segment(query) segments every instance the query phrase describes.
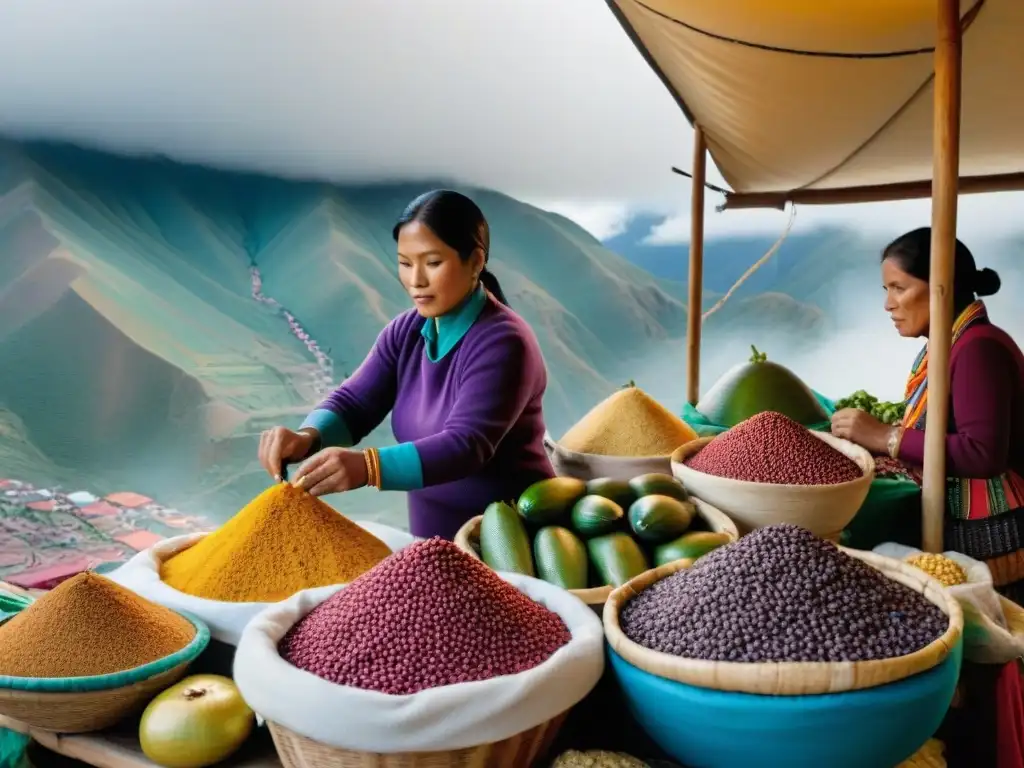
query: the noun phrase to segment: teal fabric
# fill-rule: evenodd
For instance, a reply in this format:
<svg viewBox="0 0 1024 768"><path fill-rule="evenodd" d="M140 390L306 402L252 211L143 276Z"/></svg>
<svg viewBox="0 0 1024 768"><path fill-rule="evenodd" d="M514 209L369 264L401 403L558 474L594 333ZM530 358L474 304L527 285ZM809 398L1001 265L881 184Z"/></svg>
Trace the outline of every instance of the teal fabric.
<svg viewBox="0 0 1024 768"><path fill-rule="evenodd" d="M961 665L963 643L959 641L943 663L926 672L884 686L842 693L800 696L772 696L718 691L686 685L644 672L625 661L609 647L608 654L630 712L661 749L681 764L737 768L876 768L899 765L936 733L952 701Z"/></svg>
<svg viewBox="0 0 1024 768"><path fill-rule="evenodd" d="M312 428L317 430L320 436L322 447L351 447L354 442L350 431L342 416L330 410L324 409L315 409L306 417L299 429Z"/></svg>
<svg viewBox="0 0 1024 768"><path fill-rule="evenodd" d="M396 445L379 448L381 490L408 491L422 489L424 484L422 463L420 456L414 444L407 442Z"/></svg>
<svg viewBox="0 0 1024 768"><path fill-rule="evenodd" d="M420 332L425 340L426 355L430 361L436 363L445 357L461 340L479 317L487 301L487 292L481 284L459 307L433 321L427 319Z"/></svg>
<svg viewBox="0 0 1024 768"><path fill-rule="evenodd" d="M31 597L0 590L0 626L34 601Z"/></svg>
<svg viewBox="0 0 1024 768"><path fill-rule="evenodd" d="M921 547L921 489L915 482L904 478L876 477L862 506L843 534L842 545L857 549L869 550L884 542L894 542L917 548ZM819 400L831 415L836 409L836 403L815 392Z"/></svg>
<svg viewBox="0 0 1024 768"><path fill-rule="evenodd" d="M813 393L818 401L825 409L828 414L831 415L837 410L836 405L834 401L817 392L812 390Z"/></svg>
<svg viewBox="0 0 1024 768"><path fill-rule="evenodd" d="M681 416L684 421L697 433L699 437L709 437L717 435L727 431L727 427L715 424L710 421L693 406L685 402Z"/></svg>
<svg viewBox="0 0 1024 768"><path fill-rule="evenodd" d="M729 427L711 422L692 405L685 403L680 417L701 437L714 436L726 431ZM815 397L822 405L830 416L835 411L835 405L833 401L812 390ZM810 429L818 431L829 431L831 426L829 420L817 424L807 425Z"/></svg>
<svg viewBox="0 0 1024 768"><path fill-rule="evenodd" d="M210 634L207 625L196 617L182 611L176 611L192 623L196 630L194 639L182 650L156 661L126 671L104 675L62 678L34 678L7 676L0 675L0 689L39 692L63 692L67 693L88 692L118 688L136 683L167 671L183 663L194 661L207 646L210 640Z"/></svg>
<svg viewBox="0 0 1024 768"><path fill-rule="evenodd" d="M0 768L24 768L28 766L27 753L27 748L30 741L30 737L8 729L0 728Z"/></svg>
<svg viewBox="0 0 1024 768"><path fill-rule="evenodd" d="M921 547L921 487L909 479L887 478L877 478L872 482L868 495L854 519L847 526L844 545L857 549L869 550L884 542L894 542L917 548Z"/></svg>

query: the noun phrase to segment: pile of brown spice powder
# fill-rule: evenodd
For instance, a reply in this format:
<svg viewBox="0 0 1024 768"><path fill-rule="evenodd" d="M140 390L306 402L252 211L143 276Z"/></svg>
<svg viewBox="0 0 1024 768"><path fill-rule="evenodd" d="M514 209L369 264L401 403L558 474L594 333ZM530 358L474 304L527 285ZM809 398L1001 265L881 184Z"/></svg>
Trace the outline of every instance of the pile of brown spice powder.
<svg viewBox="0 0 1024 768"><path fill-rule="evenodd" d="M161 659L186 647L195 638L195 627L188 620L169 609L151 602L108 579L95 573L85 572L68 579L38 599L9 621L0 626L0 676L49 678L88 676L116 673Z"/></svg>

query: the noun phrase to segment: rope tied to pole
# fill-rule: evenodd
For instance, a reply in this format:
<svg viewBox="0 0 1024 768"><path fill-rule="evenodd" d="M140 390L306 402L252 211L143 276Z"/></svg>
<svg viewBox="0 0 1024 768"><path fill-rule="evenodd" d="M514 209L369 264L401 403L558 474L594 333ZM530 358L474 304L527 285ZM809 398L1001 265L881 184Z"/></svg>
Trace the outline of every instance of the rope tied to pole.
<svg viewBox="0 0 1024 768"><path fill-rule="evenodd" d="M702 314L701 319L702 324L723 306L741 285L747 280L777 252L789 235L795 222L797 208L795 204L790 204L790 213L787 224L780 236L767 252L748 269L709 310Z"/></svg>

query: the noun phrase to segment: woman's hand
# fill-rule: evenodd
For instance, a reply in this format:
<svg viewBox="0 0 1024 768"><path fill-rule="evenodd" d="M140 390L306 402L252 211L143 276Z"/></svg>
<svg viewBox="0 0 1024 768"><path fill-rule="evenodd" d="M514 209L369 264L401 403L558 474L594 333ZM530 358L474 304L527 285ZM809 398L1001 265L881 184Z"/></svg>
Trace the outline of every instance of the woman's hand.
<svg viewBox="0 0 1024 768"><path fill-rule="evenodd" d="M305 459L316 441L316 435L306 431L296 432L280 426L261 432L258 454L261 465L277 483L283 480L282 471L285 464Z"/></svg>
<svg viewBox="0 0 1024 768"><path fill-rule="evenodd" d="M876 455L888 455L888 442L893 427L883 423L867 412L854 408L846 408L835 412L831 420L831 433L835 436L848 440L861 446Z"/></svg>
<svg viewBox="0 0 1024 768"><path fill-rule="evenodd" d="M307 460L299 467L295 483L314 496L319 496L356 489L365 486L368 481L366 459L362 451L336 447L332 447L322 450Z"/></svg>

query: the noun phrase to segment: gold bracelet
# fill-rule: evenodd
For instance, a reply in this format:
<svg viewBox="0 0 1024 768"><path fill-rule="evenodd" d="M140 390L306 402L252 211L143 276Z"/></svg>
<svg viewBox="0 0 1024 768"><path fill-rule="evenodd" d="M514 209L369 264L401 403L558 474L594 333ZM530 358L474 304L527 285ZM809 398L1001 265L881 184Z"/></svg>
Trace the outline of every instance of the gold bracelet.
<svg viewBox="0 0 1024 768"><path fill-rule="evenodd" d="M364 452L367 464L367 485L380 489L381 485L379 454L375 448L367 448Z"/></svg>
<svg viewBox="0 0 1024 768"><path fill-rule="evenodd" d="M369 450L364 450L363 454L366 467L367 477L367 486L373 485L373 477L374 469L372 459Z"/></svg>

